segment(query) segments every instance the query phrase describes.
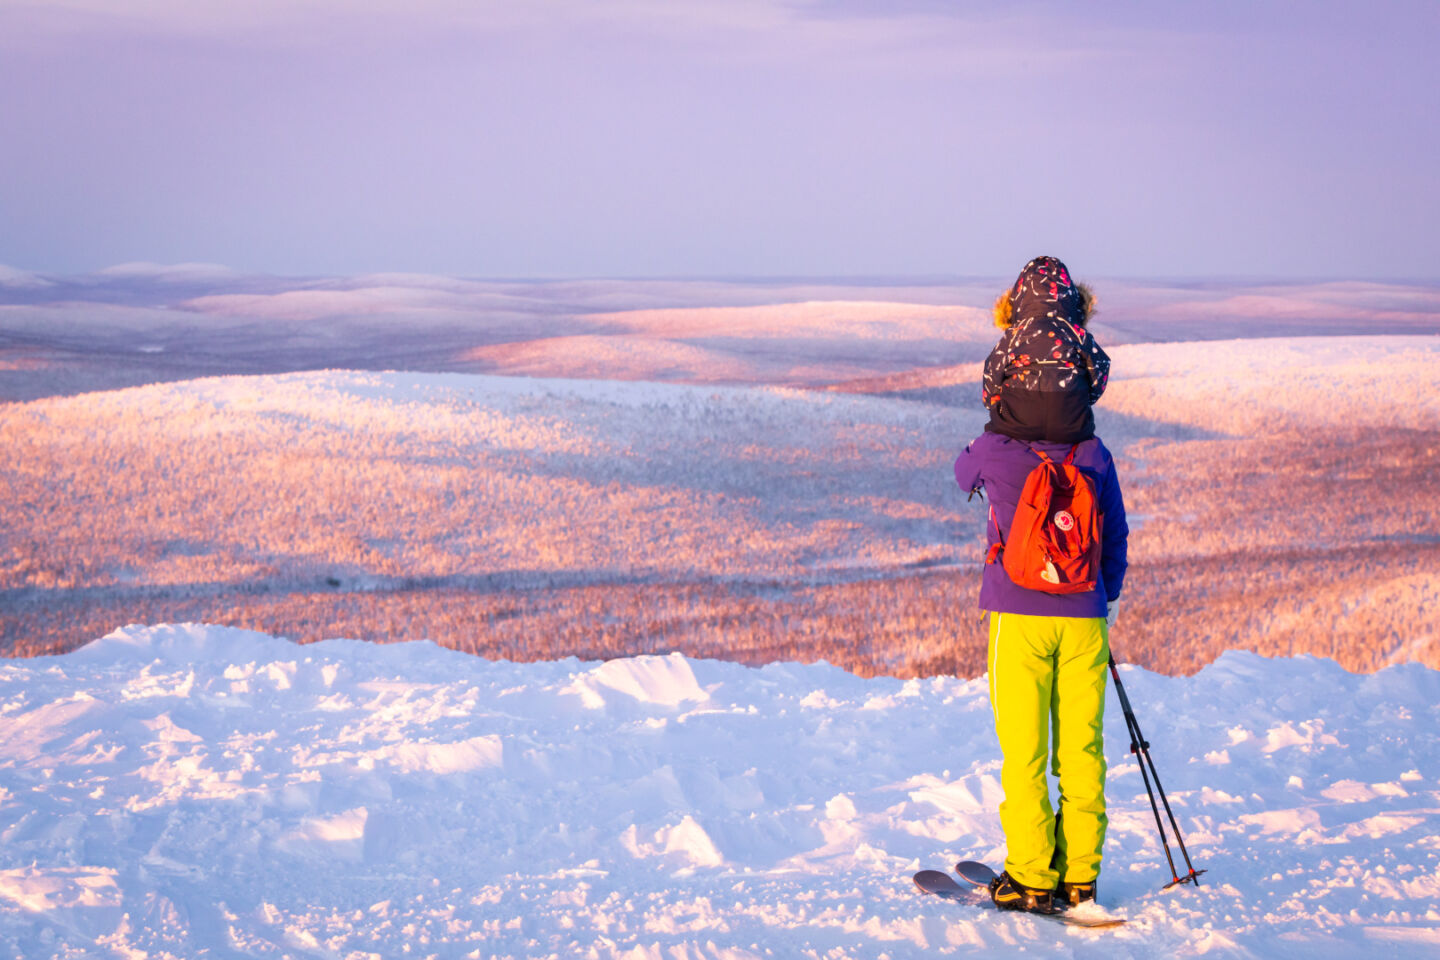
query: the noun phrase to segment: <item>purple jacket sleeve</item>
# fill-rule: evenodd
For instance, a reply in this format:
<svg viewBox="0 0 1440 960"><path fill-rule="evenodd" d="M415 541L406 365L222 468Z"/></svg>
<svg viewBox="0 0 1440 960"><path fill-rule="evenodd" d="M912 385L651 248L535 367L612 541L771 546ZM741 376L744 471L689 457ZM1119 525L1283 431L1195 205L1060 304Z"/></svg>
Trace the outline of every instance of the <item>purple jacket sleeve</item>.
<svg viewBox="0 0 1440 960"><path fill-rule="evenodd" d="M979 451L972 449L978 445L973 443L964 449L955 462L955 474L956 480L960 487L967 492L975 490L981 483L982 456Z"/></svg>
<svg viewBox="0 0 1440 960"><path fill-rule="evenodd" d="M1114 600L1120 596L1127 570L1128 528L1123 498L1116 469L1112 460L1104 475L1100 492L1100 508L1104 516L1101 571L1107 599Z"/></svg>

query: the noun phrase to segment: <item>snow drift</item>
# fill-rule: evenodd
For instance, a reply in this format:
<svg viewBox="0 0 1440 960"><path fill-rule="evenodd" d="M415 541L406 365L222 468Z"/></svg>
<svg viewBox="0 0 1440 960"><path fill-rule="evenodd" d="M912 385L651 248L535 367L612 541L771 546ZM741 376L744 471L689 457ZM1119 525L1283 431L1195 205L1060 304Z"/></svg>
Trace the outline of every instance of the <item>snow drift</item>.
<svg viewBox="0 0 1440 960"><path fill-rule="evenodd" d="M986 955L1024 948L1029 956L1340 956L1435 949L1440 943L1438 673L1413 664L1355 676L1328 661L1227 654L1192 678L1170 678L1126 667L1126 680L1197 862L1210 870L1205 887L1158 892L1168 875L1113 698L1107 721L1111 826L1100 890L1103 908L1131 920L1120 932L1081 932L917 896L908 875L968 858L999 862L998 761L982 679L864 680L824 664L750 667L672 656L521 664L480 660L421 642L384 646L337 639L306 646L230 627L129 626L65 656L0 663L0 954L18 956L493 957L910 957Z"/></svg>

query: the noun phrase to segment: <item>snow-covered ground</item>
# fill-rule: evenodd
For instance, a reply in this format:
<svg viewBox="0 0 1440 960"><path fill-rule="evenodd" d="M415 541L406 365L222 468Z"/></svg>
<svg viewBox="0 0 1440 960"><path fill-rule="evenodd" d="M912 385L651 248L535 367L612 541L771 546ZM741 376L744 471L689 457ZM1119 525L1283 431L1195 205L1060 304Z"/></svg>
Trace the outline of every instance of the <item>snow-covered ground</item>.
<svg viewBox="0 0 1440 960"><path fill-rule="evenodd" d="M336 639L309 646L219 626L126 627L67 656L0 663L0 955L20 957L308 957L885 958L1015 954L1044 957L1415 956L1440 952L1439 674L1414 664L1353 676L1327 661L1229 654L1190 679L1126 669L1124 676L1206 885L1159 892L1168 874L1113 697L1107 719L1111 828L1101 886L1102 908L1131 922L1120 931L1088 932L918 896L909 874L968 858L999 862L998 761L983 681L860 679L828 665L773 664L759 669L674 656L595 662L494 663L420 643L385 646Z"/></svg>

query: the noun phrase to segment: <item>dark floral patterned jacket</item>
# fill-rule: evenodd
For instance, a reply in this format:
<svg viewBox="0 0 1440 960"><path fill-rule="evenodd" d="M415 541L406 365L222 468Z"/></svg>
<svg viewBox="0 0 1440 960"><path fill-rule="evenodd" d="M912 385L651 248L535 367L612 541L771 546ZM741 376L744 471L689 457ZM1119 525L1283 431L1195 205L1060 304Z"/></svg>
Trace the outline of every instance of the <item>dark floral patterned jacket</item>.
<svg viewBox="0 0 1440 960"><path fill-rule="evenodd" d="M982 398L991 415L986 430L1029 441L1046 440L1075 443L1095 435L1092 405L1104 394L1111 361L1086 329L1095 298L1087 286L1073 282L1065 265L1054 257L1039 257L1027 263L1013 286L996 301L996 322L1005 332L984 364Z"/></svg>

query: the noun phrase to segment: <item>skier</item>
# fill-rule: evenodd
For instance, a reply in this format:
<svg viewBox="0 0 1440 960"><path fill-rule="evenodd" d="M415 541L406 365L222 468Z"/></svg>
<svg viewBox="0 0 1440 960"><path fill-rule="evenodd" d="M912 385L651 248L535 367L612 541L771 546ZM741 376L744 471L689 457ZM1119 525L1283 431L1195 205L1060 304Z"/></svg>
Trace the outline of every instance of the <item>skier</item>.
<svg viewBox="0 0 1440 960"><path fill-rule="evenodd" d="M999 908L1046 912L1094 899L1107 823L1103 789L1106 770L1102 734L1109 630L1114 625L1125 574L1128 531L1121 491L1111 455L1090 426L1071 417L1017 425L1018 440L994 422L992 404L992 424L957 457L954 474L962 490L985 493L991 503L987 533L990 549L982 577L979 606L990 613L988 659L991 704L1002 755L1000 819L1008 847L1003 871L991 885L991 897ZM1092 588L1064 593L1020 587L997 559L1013 526L1021 494L1033 469L1047 458L1055 464L1069 461L1090 482L1099 514L1099 568ZM1051 257L1030 263L1011 292L1016 326L1082 302L1068 293L1068 271ZM1042 260L1047 270L1060 270L1065 282L1043 288L1050 296L1024 296L1024 280ZM1054 392L1021 410L1075 409ZM1052 808L1046 768L1059 779L1059 811ZM1070 530L1068 515L1057 515L1060 529ZM1064 421L1070 424L1057 435L1046 435ZM1102 391L1109 360L1097 380Z"/></svg>

